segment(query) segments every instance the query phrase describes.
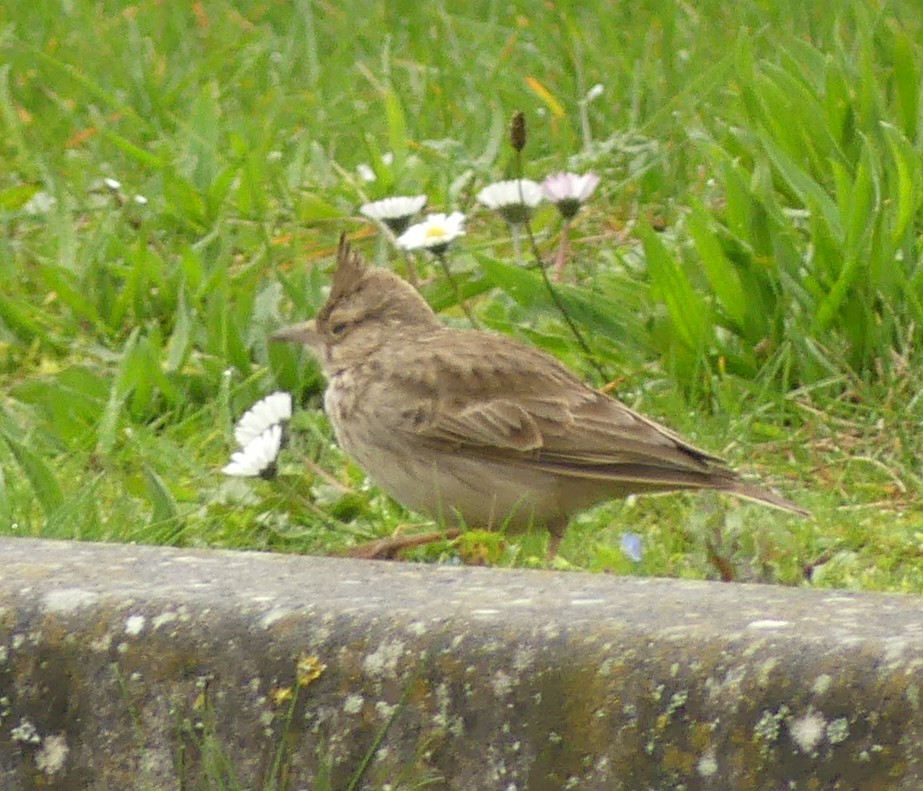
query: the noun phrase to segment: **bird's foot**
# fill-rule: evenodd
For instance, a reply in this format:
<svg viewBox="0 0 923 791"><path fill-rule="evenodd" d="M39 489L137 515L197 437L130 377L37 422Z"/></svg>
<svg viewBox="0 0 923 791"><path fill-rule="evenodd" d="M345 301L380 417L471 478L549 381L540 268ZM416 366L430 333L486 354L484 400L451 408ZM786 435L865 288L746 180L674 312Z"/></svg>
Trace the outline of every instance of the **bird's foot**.
<svg viewBox="0 0 923 791"><path fill-rule="evenodd" d="M451 540L457 538L462 532L458 529L451 529L414 534L403 535L400 527L390 536L385 538L367 542L351 548L342 554L353 558L386 560L395 559L400 552L404 550L433 543L442 540Z"/></svg>

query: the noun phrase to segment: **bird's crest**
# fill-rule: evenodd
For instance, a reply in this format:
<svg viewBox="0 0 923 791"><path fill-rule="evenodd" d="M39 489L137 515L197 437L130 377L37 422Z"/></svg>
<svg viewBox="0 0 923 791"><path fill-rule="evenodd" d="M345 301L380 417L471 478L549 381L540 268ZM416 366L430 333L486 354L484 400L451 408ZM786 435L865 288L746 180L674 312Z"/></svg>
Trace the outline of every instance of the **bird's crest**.
<svg viewBox="0 0 923 791"><path fill-rule="evenodd" d="M366 267L364 260L359 253L353 252L347 239L346 234L342 232L339 243L336 268L334 272L329 299L329 303L334 303L354 290L365 271Z"/></svg>

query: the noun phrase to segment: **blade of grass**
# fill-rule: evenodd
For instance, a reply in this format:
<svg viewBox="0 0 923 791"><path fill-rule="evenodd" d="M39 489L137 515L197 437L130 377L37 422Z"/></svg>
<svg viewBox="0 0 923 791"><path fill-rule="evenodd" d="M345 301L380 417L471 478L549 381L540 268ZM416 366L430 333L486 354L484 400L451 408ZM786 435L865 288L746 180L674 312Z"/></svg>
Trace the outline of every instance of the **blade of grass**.
<svg viewBox="0 0 923 791"><path fill-rule="evenodd" d="M62 491L54 475L42 456L12 437L8 432L4 431L3 436L21 469L28 480L46 517L50 519L61 506L63 502L63 496Z"/></svg>

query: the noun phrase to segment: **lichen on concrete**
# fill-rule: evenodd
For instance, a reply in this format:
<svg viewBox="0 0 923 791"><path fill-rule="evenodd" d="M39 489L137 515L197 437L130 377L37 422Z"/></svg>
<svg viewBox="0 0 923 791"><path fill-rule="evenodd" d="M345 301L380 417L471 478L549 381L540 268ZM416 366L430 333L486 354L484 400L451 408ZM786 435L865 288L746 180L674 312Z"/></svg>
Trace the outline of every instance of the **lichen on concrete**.
<svg viewBox="0 0 923 791"><path fill-rule="evenodd" d="M283 765L291 788L311 788L325 776L333 788L345 788L376 744L359 788L544 789L907 789L923 789L923 716L919 700L923 671L923 602L920 598L527 571L451 568L273 555L0 539L0 789L208 788L216 766L228 766L240 788L260 788Z"/></svg>

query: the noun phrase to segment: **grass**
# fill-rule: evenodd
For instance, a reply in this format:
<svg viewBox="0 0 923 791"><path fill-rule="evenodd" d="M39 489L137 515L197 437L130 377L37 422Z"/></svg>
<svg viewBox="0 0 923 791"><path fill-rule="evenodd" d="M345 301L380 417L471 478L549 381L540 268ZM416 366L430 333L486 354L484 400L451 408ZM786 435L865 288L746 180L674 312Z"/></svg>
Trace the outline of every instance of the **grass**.
<svg viewBox="0 0 923 791"><path fill-rule="evenodd" d="M272 688L269 697L276 709L271 722L263 723L266 753L257 777L243 778L237 766L239 757L223 733L207 681L201 682L201 692L188 710L177 713L177 738L179 749L176 759L176 769L183 791L241 791L246 788L257 788L261 791L290 791L294 786L294 777L303 768L304 756L292 748L295 742L306 738L315 754L313 763L314 773L312 788L318 791L356 791L372 772L371 767L395 721L404 713L409 699L428 660L426 656L420 657L416 671L403 688L389 715L371 734L368 746L354 767L336 767L330 753L324 726L316 728L314 733L304 734L304 726L297 723L305 717L305 707L310 708L311 684L323 674L326 668L314 655L302 655L296 663L295 676L292 685ZM407 767L406 771L399 771L387 786L396 790L425 788L437 783L437 779L418 767ZM142 750L145 742L140 738L139 746Z"/></svg>
<svg viewBox="0 0 923 791"><path fill-rule="evenodd" d="M910 1L823 3L594 3L537 8L527 3L393 3L41 4L10 0L0 14L0 530L15 535L324 553L387 534L414 518L375 489L335 446L319 406L323 383L312 360L265 340L272 329L321 305L337 235L345 229L371 258L387 250L356 210L366 199L425 192L434 208L469 212L469 233L450 261L460 290L483 325L527 339L559 356L596 386L612 385L619 398L773 483L816 514L807 522L709 497L675 496L609 504L574 520L558 566L618 572L923 592L923 421L921 211L920 110L923 14ZM516 170L505 127L518 108L529 120L524 175L536 178L563 167L599 172L604 182L570 231L573 255L558 297L590 347L583 351L535 272L512 265L512 243L501 221L473 203L479 187ZM227 480L218 473L232 447L232 422L256 399L276 388L293 391L301 406L276 482ZM474 533L460 542L411 551L410 558L542 566L543 536L495 537ZM420 261L425 295L448 321L464 323L456 292L437 269ZM552 257L561 232L557 214L548 206L535 216L534 231L543 256ZM634 563L619 548L626 531L643 536L645 557ZM356 170L364 162L377 174L369 183ZM605 86L602 98L584 101L595 83Z"/></svg>

